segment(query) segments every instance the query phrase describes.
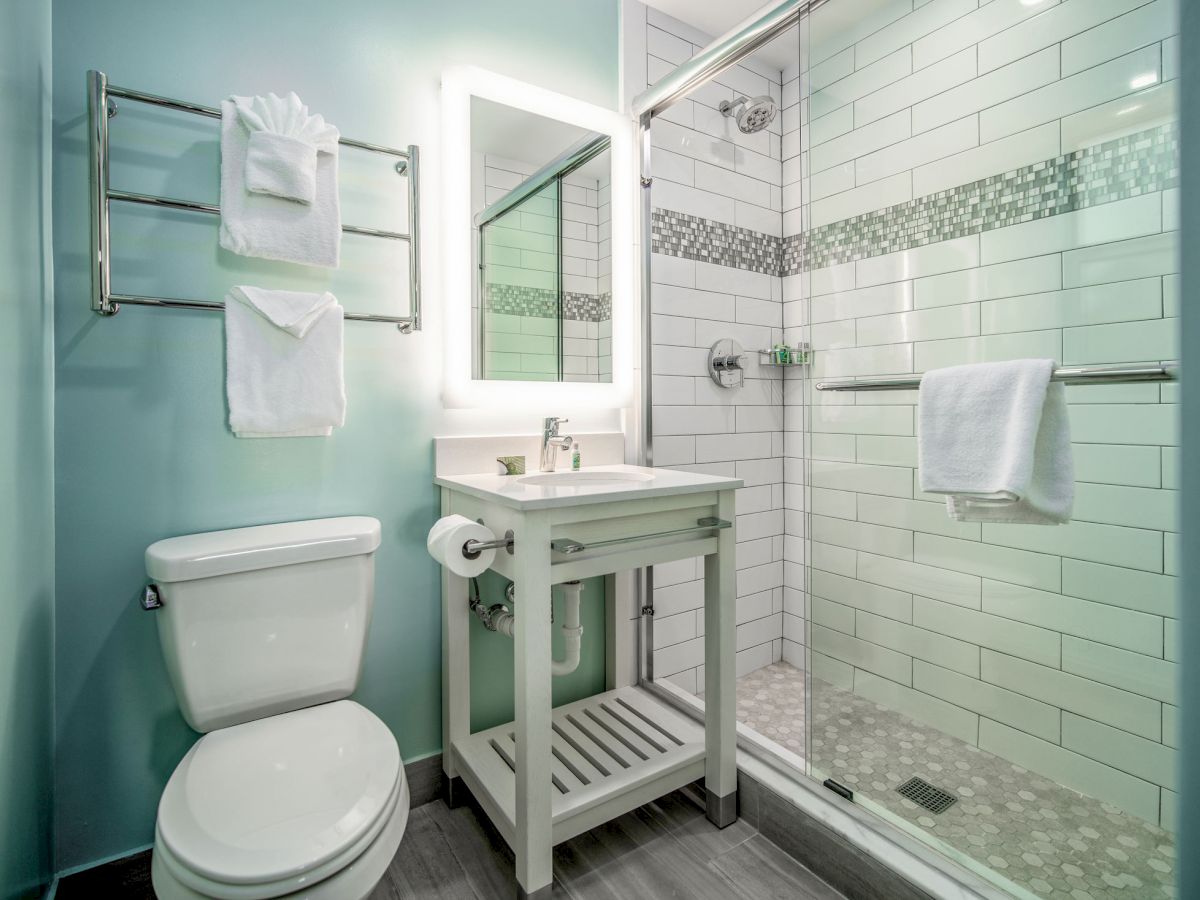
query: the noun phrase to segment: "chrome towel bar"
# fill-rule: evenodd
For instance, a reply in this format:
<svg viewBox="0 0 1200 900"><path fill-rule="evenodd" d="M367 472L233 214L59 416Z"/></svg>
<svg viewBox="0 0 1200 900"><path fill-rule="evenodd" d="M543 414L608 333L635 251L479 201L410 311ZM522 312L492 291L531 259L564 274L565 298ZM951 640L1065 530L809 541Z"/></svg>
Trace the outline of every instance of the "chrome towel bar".
<svg viewBox="0 0 1200 900"><path fill-rule="evenodd" d="M732 522L714 517L704 517L697 520L696 526L648 534L636 535L586 543L566 538L551 540L551 548L553 552L569 555L599 548L630 543L645 540L688 534L699 531L718 530L731 527Z"/></svg>
<svg viewBox="0 0 1200 900"><path fill-rule="evenodd" d="M700 531L717 530L731 527L732 522L714 517L701 517L694 526L654 533L629 536L586 543L567 538L551 540L551 548L553 552L569 555L579 553L588 550L646 540L683 535ZM514 533L510 528L503 537L489 541L470 540L463 544L462 551L463 556L468 559L476 559L482 551L504 549L511 555L514 551L515 539Z"/></svg>
<svg viewBox="0 0 1200 900"><path fill-rule="evenodd" d="M1178 380L1178 364L1168 363L1159 365L1062 367L1055 370L1051 380L1071 385L1100 384L1125 384L1147 382L1168 382ZM921 376L903 376L903 377L833 382L818 382L815 386L818 391L894 391L919 389Z"/></svg>
<svg viewBox="0 0 1200 900"><path fill-rule="evenodd" d="M102 71L88 71L88 93L91 219L92 309L103 316L114 316L123 304L182 309L223 310L224 302L146 296L114 292L111 288L110 204L114 201L199 213L219 214L221 208L214 204L113 189L109 181L109 143L108 120L118 112L115 97L217 119L222 116L219 109L111 85ZM421 329L421 302L419 216L419 147L412 145L402 150L341 137L339 145L396 158L395 171L407 179L409 231L405 233L352 225L343 225L342 232L407 243L410 313L406 316L363 313L345 313L344 318L349 320L396 324L405 334Z"/></svg>

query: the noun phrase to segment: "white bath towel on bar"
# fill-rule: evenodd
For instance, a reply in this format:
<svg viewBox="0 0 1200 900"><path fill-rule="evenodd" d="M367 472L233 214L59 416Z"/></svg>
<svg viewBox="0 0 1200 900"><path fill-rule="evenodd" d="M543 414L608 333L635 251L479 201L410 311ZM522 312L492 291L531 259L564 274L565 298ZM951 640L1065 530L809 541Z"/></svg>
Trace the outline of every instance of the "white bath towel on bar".
<svg viewBox="0 0 1200 900"><path fill-rule="evenodd" d="M232 97L222 103L220 245L236 254L317 266L336 267L340 259L341 224L338 185L338 132L318 116L311 116L293 93L282 99L272 94L264 98Z"/></svg>
<svg viewBox="0 0 1200 900"><path fill-rule="evenodd" d="M1070 520L1073 501L1073 469L1065 386L1050 380L1057 363L1048 359L1031 359L950 367L930 371L922 377L919 394L919 478L922 491L946 495L948 514L956 520L1005 523L1062 524Z"/></svg>
<svg viewBox="0 0 1200 900"><path fill-rule="evenodd" d="M227 391L230 427L237 437L274 437L327 436L344 422L346 403L343 376L343 309L332 294L266 290L242 285L231 290L225 301Z"/></svg>

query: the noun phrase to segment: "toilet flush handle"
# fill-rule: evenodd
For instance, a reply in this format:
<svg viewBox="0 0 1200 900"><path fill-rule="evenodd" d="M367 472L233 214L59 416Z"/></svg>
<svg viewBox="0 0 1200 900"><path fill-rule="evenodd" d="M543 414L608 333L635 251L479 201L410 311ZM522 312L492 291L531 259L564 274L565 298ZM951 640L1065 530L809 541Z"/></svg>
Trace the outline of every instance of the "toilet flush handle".
<svg viewBox="0 0 1200 900"><path fill-rule="evenodd" d="M149 584L145 586L143 595L140 602L143 610L152 611L161 608L163 604L156 584Z"/></svg>

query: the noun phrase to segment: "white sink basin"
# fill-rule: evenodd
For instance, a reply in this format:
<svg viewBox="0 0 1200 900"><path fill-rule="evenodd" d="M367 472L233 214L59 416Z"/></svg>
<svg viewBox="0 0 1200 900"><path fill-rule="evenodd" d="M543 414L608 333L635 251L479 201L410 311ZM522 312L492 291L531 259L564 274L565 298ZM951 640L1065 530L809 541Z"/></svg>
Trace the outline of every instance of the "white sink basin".
<svg viewBox="0 0 1200 900"><path fill-rule="evenodd" d="M617 471L564 471L566 472L546 473L524 476L517 479L520 483L533 485L552 486L599 486L607 484L624 484L654 481L654 476L639 472Z"/></svg>

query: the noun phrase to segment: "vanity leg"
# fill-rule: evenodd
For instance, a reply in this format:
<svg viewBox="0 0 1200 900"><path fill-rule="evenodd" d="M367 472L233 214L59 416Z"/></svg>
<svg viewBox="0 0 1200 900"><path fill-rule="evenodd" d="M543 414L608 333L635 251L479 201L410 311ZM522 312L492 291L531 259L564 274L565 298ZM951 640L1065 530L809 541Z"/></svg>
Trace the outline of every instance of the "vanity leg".
<svg viewBox="0 0 1200 900"><path fill-rule="evenodd" d="M551 724L551 565L549 524L542 516L528 515L517 536L515 564L515 729L516 751L515 848L518 898L549 898L552 890Z"/></svg>
<svg viewBox="0 0 1200 900"><path fill-rule="evenodd" d="M736 785L735 608L736 604L735 559L735 537L733 528L718 531L718 551L705 557L705 671L706 809L708 819L721 829L736 821ZM734 491L725 489L719 493L717 516L728 521L734 521Z"/></svg>
<svg viewBox="0 0 1200 900"><path fill-rule="evenodd" d="M624 571L604 576L606 633L605 643L606 663L606 690L613 690L636 683L636 667L633 657L635 649L637 620L632 616L634 587L634 572Z"/></svg>
<svg viewBox="0 0 1200 900"><path fill-rule="evenodd" d="M442 761L446 787L446 803L453 807L461 804L466 791L458 775L453 748L456 742L464 741L470 734L469 613L467 579L449 572L443 567L442 576L443 614L442 619L442 691L443 752Z"/></svg>
<svg viewBox="0 0 1200 900"><path fill-rule="evenodd" d="M461 777L448 776L443 780L442 793L442 799L448 808L455 809L465 805L468 801L469 792Z"/></svg>

